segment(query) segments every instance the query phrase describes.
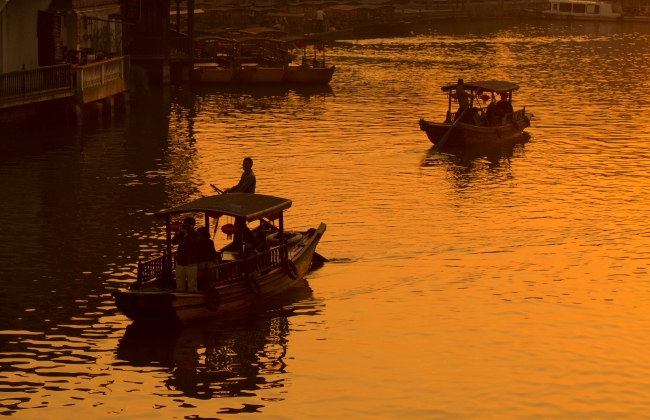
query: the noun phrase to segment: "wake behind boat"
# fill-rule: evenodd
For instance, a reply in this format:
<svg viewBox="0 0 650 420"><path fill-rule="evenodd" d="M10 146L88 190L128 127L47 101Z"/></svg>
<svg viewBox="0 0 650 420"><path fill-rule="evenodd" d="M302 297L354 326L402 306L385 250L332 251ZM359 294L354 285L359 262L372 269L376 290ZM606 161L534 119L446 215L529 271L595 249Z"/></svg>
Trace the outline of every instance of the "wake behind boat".
<svg viewBox="0 0 650 420"><path fill-rule="evenodd" d="M464 84L464 89L470 92L472 98L469 107L463 116L458 116L461 120L457 121L456 113L452 112L452 101L457 98L455 92L458 88L458 84L447 85L442 87L442 91L448 94L448 109L445 121L440 123L430 122L423 119L419 121L420 129L426 133L430 141L435 145L451 130L445 145L452 147L463 147L487 144L520 136L525 128L529 127L532 114L525 113L525 107L517 111L512 110L512 92L519 89L518 85L503 81L480 81ZM511 111L500 114L494 111L491 106L481 107L478 99L482 100L484 105L492 99L488 93L501 95L508 98L506 102L509 106L500 109L507 109ZM475 99L478 106L474 106Z"/></svg>
<svg viewBox="0 0 650 420"><path fill-rule="evenodd" d="M184 322L216 316L255 304L261 300L284 291L305 275L310 269L317 245L326 229L326 225L322 223L317 227L303 232L285 232L283 212L292 206L291 200L266 195L242 193L233 193L206 197L157 213L157 217L166 219L166 246L162 256L138 264L137 281L127 290L111 291L118 309L133 321ZM221 249L217 263L211 264L199 271L197 277L198 291L175 290L176 251L172 251L172 232L179 222L171 222L175 215L203 213L206 227L211 227L211 220L225 216L234 218L234 224L227 224L222 227L223 232L234 236L233 242ZM274 245L267 250L259 252L247 248L245 232L250 232L253 236L266 235L270 244ZM260 225L249 231L246 224L258 220ZM277 220L280 226L276 227L271 221Z"/></svg>

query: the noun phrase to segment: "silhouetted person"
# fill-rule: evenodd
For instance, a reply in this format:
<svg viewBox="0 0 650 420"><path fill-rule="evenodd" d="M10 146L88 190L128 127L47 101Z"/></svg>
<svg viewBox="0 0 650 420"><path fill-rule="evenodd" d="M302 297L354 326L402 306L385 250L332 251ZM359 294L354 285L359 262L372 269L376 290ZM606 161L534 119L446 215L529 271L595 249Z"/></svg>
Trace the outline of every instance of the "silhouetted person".
<svg viewBox="0 0 650 420"><path fill-rule="evenodd" d="M512 105L510 101L508 101L509 94L507 93L500 94L501 97L499 102L497 102L496 107L499 116L501 120L499 125L506 125L509 114L510 116L514 111Z"/></svg>
<svg viewBox="0 0 650 420"><path fill-rule="evenodd" d="M197 231L201 236L198 242L197 246L197 250L198 268L202 269L206 268L209 264L215 263L219 259L219 254L216 250L213 240L210 239L210 235L207 227L204 226L197 229Z"/></svg>
<svg viewBox="0 0 650 420"><path fill-rule="evenodd" d="M463 79L458 79L458 82L456 90L456 95L459 105L459 107L456 112L454 121L461 118L461 114L469 107L469 99L471 98L471 94L468 94L464 89L464 84Z"/></svg>
<svg viewBox="0 0 650 420"><path fill-rule="evenodd" d="M256 178L252 170L253 161L250 157L246 157L243 161L242 167L244 172L241 176L239 183L235 186L231 188L226 189L223 193L231 193L235 192L244 193L255 193L256 183Z"/></svg>
<svg viewBox="0 0 650 420"><path fill-rule="evenodd" d="M186 217L182 225L172 239L172 244L178 245L176 257L176 267L175 271L176 277L176 290L184 291L186 282L187 282L189 291L198 291L197 282L197 267L198 263L197 246L201 235L194 229L195 221L194 217Z"/></svg>

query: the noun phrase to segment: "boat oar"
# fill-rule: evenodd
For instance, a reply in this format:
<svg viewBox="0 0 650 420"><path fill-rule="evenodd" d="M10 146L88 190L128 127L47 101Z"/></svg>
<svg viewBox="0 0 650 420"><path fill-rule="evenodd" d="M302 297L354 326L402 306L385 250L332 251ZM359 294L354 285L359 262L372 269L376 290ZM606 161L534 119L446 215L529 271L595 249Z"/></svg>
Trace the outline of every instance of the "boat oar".
<svg viewBox="0 0 650 420"><path fill-rule="evenodd" d="M223 194L223 191L218 188L213 184L209 184L217 193L222 194Z"/></svg>
<svg viewBox="0 0 650 420"><path fill-rule="evenodd" d="M434 151L438 151L443 147L450 135L454 128L461 120L466 111L470 109L469 108L468 106L455 121L449 129L443 136L439 141L440 142L436 143L433 149Z"/></svg>

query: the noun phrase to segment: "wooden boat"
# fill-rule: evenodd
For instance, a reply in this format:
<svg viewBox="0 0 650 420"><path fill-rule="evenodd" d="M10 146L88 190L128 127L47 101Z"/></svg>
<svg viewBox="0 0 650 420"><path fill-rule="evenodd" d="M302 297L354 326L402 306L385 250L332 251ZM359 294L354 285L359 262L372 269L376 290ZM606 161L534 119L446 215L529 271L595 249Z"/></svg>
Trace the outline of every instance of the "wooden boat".
<svg viewBox="0 0 650 420"><path fill-rule="evenodd" d="M230 83L233 79L234 71L229 68L224 68L216 63L194 63L193 80L200 83Z"/></svg>
<svg viewBox="0 0 650 420"><path fill-rule="evenodd" d="M317 32L312 33L308 33L304 36L322 41L328 41L343 40L354 39L353 28L343 29L335 31Z"/></svg>
<svg viewBox="0 0 650 420"><path fill-rule="evenodd" d="M282 81L286 83L295 83L326 84L330 82L335 70L335 66L327 66L325 55L325 43L316 39L296 36L283 38L278 40L281 46L281 50L284 57L294 57L293 51L297 50L301 52L302 58L301 63L297 65L291 63L288 58ZM313 59L306 58L313 53Z"/></svg>
<svg viewBox="0 0 650 420"><path fill-rule="evenodd" d="M234 81L239 83L254 84L281 83L284 72L283 65L278 60L278 51L279 45L278 41L271 38L247 37L233 38L234 44L233 68L235 68Z"/></svg>
<svg viewBox="0 0 650 420"><path fill-rule="evenodd" d="M550 0L545 10L531 9L523 9L526 16L552 20L570 20L593 21L615 21L623 19L623 11L621 5L597 0Z"/></svg>
<svg viewBox="0 0 650 420"><path fill-rule="evenodd" d="M488 121L486 115L486 108L479 107L473 108L473 99L470 108L474 110L475 115L470 118L466 115L453 128L445 145L451 147L463 147L481 145L513 138L520 136L526 128L530 126L530 119L533 114L527 114L524 108L511 114L506 115L506 123L501 126L502 122ZM445 121L441 123L435 123L420 119L419 123L420 129L426 133L428 138L435 145L447 133L454 123L455 113L451 112L452 100L455 96L455 91L458 84L442 86L442 92L447 92L449 105ZM510 102L512 102L513 91L520 89L518 85L503 81L481 81L463 84L465 90L485 101L491 98L485 93L493 93L497 94L508 93Z"/></svg>
<svg viewBox="0 0 650 420"><path fill-rule="evenodd" d="M154 214L159 218L164 218L166 225L166 247L162 256L138 264L137 281L127 290L111 291L118 309L129 318L135 321L182 322L217 316L255 304L290 287L310 270L316 248L327 227L322 223L316 228L294 234L289 240L284 229L283 213L292 205L291 200L259 194L234 193L206 197ZM187 214L204 213L205 226L210 227L212 220L225 216L234 217L234 225L228 225L230 229L235 229L235 240L221 250L220 262L198 273L198 292L175 290L175 254L172 250L172 217ZM244 231L248 222L259 221L259 226L253 229L253 235L263 232L276 240L277 244L267 251L252 253L245 250ZM263 218L278 220L278 228Z"/></svg>

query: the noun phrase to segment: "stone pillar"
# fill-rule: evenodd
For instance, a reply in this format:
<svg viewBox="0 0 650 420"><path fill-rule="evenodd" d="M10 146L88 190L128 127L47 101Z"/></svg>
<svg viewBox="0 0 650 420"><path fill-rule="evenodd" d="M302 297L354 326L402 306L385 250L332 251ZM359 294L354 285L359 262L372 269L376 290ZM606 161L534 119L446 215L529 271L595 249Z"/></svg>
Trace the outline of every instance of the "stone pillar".
<svg viewBox="0 0 650 420"><path fill-rule="evenodd" d="M115 105L113 96L104 99L104 105L107 107L110 112L110 116L113 118L115 115Z"/></svg>
<svg viewBox="0 0 650 420"><path fill-rule="evenodd" d="M190 82L191 63L187 64L183 64L181 69L182 73L182 81L183 83L187 83Z"/></svg>
<svg viewBox="0 0 650 420"><path fill-rule="evenodd" d="M166 85L170 84L171 80L171 76L170 61L168 60L164 60L163 62L162 77L162 83Z"/></svg>
<svg viewBox="0 0 650 420"><path fill-rule="evenodd" d="M94 102L92 105L95 110L97 114L98 122L99 123L101 124L103 115L103 104L100 102Z"/></svg>

